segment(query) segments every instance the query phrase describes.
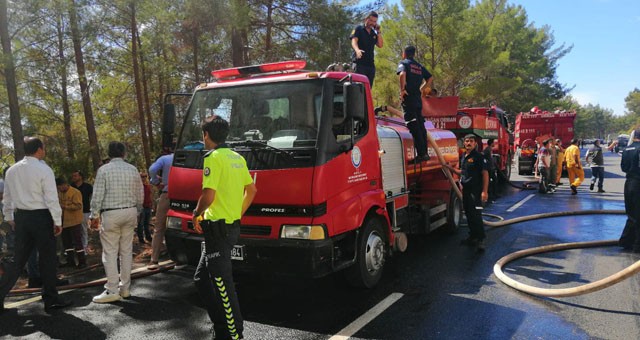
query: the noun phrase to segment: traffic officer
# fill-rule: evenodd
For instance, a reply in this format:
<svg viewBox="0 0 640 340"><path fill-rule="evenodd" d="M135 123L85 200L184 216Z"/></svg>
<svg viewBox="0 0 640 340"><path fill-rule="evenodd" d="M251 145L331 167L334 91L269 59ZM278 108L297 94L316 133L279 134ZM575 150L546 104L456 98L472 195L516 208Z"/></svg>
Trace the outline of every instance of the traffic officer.
<svg viewBox="0 0 640 340"><path fill-rule="evenodd" d="M403 60L398 64L397 73L399 75L400 93L400 98L404 114L404 118L408 128L411 133L414 140L414 144L417 154L415 161L419 162L430 159L427 152L427 132L424 123L425 121L422 115L422 107L421 88L431 87L432 79L432 75L420 64L414 60L416 49L414 46L408 46L404 49L403 56ZM423 80L427 82L422 86Z"/></svg>
<svg viewBox="0 0 640 340"><path fill-rule="evenodd" d="M195 273L194 280L200 294L204 301L215 332L214 339L242 339L243 322L232 274L231 253L240 233L240 219L252 202L257 190L248 171L245 159L228 147L225 143L229 130L229 123L217 115L206 118L202 126L205 147L210 150L204 157L203 182L203 189L193 214L193 227L199 233L204 234L204 245L199 263Z"/></svg>
<svg viewBox="0 0 640 340"><path fill-rule="evenodd" d="M633 131L632 143L623 151L621 161L621 170L626 173L626 178L624 188L624 192L625 210L628 218L618 244L628 250L632 249L635 253L640 253L640 128Z"/></svg>
<svg viewBox="0 0 640 340"><path fill-rule="evenodd" d="M472 134L468 134L464 138L465 153L461 156L460 165L460 169L453 168L450 164L446 164L447 167L461 176L461 181L463 188L463 205L470 231L469 237L461 242L463 244L471 246L476 246L477 251L484 251L485 247L484 241L485 235L482 217L482 204L488 200L488 194L489 176L488 171L489 167L488 162L484 157L477 149L476 137Z"/></svg>

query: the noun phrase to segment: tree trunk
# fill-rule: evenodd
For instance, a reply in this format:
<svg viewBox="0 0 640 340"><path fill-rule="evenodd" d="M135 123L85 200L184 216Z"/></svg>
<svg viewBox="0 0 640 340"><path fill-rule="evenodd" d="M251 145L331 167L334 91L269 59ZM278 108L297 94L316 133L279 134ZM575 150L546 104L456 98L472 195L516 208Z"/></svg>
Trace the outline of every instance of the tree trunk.
<svg viewBox="0 0 640 340"><path fill-rule="evenodd" d="M87 81L79 29L76 8L75 0L69 0L70 27L71 31L79 83L81 92L83 108L86 124L91 154L94 170L97 170L101 163L100 153L92 108Z"/></svg>
<svg viewBox="0 0 640 340"><path fill-rule="evenodd" d="M194 78L196 86L200 84L200 78L198 65L199 61L199 42L200 30L198 25L194 23L193 28L192 42L193 50L193 60Z"/></svg>
<svg viewBox="0 0 640 340"><path fill-rule="evenodd" d="M0 37L4 58L3 62L4 66L4 72L7 91L9 104L10 122L14 147L14 156L16 161L21 160L24 156L24 139L19 106L16 81L15 69L10 38L8 30L8 12L6 0L0 0Z"/></svg>
<svg viewBox="0 0 640 340"><path fill-rule="evenodd" d="M272 33L273 21L272 23L273 5L273 1L267 1L267 6L266 29L265 38L265 60L262 62L268 62L272 61L271 58Z"/></svg>
<svg viewBox="0 0 640 340"><path fill-rule="evenodd" d="M61 80L61 96L63 112L64 133L67 152L67 156L70 160L75 158L74 153L73 141L71 127L71 116L68 97L67 86L68 82L67 73L67 64L65 58L64 51L62 21L62 14L59 14L57 24L58 46L59 68L58 68Z"/></svg>
<svg viewBox="0 0 640 340"><path fill-rule="evenodd" d="M140 35L138 30L136 36L137 40L139 53L138 53L140 60L141 78L143 87L143 91L146 117L150 148L152 151L158 149L156 143L154 143L154 136L152 123L153 121L151 110L149 95L148 82L147 75L147 71L145 67L144 58L141 45Z"/></svg>
<svg viewBox="0 0 640 340"><path fill-rule="evenodd" d="M134 1L130 3L131 15L131 41L132 55L134 79L135 84L136 98L141 137L142 141L143 151L146 166L147 170L151 164L151 160L148 137L145 122L145 115L143 105L144 99L142 93L142 88L140 78L140 74L138 62L137 35L136 12Z"/></svg>
<svg viewBox="0 0 640 340"><path fill-rule="evenodd" d="M234 67L245 66L244 49L244 42L242 38L242 32L236 28L232 28L231 46L232 50L232 62Z"/></svg>

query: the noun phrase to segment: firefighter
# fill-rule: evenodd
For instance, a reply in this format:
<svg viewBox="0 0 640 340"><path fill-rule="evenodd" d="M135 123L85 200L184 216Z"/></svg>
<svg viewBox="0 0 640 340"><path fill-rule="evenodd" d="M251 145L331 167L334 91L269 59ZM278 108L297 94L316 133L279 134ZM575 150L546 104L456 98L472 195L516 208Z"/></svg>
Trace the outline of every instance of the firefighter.
<svg viewBox="0 0 640 340"><path fill-rule="evenodd" d="M636 129L633 133L632 138L633 143L623 151L621 161L621 170L626 173L626 178L624 188L624 192L625 210L628 218L626 224L619 241L619 245L628 250L633 250L633 252L640 253L640 129Z"/></svg>
<svg viewBox="0 0 640 340"><path fill-rule="evenodd" d="M350 36L352 51L352 68L355 73L365 75L369 80L371 89L373 88L376 70L374 59L374 47L383 48L383 39L380 25L377 24L378 20L378 15L375 11L371 11L364 20L364 25L359 25L352 31Z"/></svg>
<svg viewBox="0 0 640 340"><path fill-rule="evenodd" d="M470 231L469 237L461 242L463 245L476 246L476 250L480 252L484 251L485 247L484 241L485 237L482 215L483 203L488 201L489 172L488 174L489 167L488 162L478 150L475 135L469 134L463 138L465 153L461 156L460 169L457 169L448 164L445 165L451 170L461 176L461 181L463 188L463 205Z"/></svg>
<svg viewBox="0 0 640 340"><path fill-rule="evenodd" d="M204 235L204 245L199 263L194 276L194 281L204 302L213 325L214 339L241 339L243 331L243 322L232 274L231 253L240 233L240 219L250 205L257 191L250 175L244 158L229 148L225 143L229 130L229 123L218 116L210 116L202 125L204 143L209 152L204 156L203 173L203 189L193 214L193 224L195 231Z"/></svg>
<svg viewBox="0 0 640 340"><path fill-rule="evenodd" d="M420 64L414 60L416 49L414 46L407 46L404 50L403 55L403 59L398 66L397 73L399 76L400 92L400 96L406 124L414 140L414 144L417 154L414 162L419 162L430 159L427 152L427 132L424 123L424 118L422 115L422 107L421 88L431 88L432 75ZM423 80L427 82L423 86Z"/></svg>
<svg viewBox="0 0 640 340"><path fill-rule="evenodd" d="M555 181L556 179L555 185L557 186L562 184L560 180L561 180L562 175L563 165L565 163L564 158L565 151L563 147L562 148L562 143L561 139L556 139L556 145L555 143L557 162L556 176Z"/></svg>
<svg viewBox="0 0 640 340"><path fill-rule="evenodd" d="M571 145L565 151L565 159L572 195L577 195L577 187L579 187L584 180L584 171L581 163L580 156L580 150L578 147L578 139L571 139Z"/></svg>

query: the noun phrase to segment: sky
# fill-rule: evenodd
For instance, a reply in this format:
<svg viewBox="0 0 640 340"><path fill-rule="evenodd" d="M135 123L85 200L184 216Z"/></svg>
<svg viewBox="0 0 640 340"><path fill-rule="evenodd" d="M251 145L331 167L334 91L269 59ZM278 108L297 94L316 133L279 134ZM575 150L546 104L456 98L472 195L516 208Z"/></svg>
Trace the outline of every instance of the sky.
<svg viewBox="0 0 640 340"><path fill-rule="evenodd" d="M622 115L626 112L624 98L635 88L640 88L640 0L507 0L509 4L520 5L525 9L530 23L539 28L549 26L557 46L573 46L572 50L558 61L557 76L559 82L572 90L569 94L582 105L593 104L612 110L615 115ZM400 0L388 0L389 4L400 3Z"/></svg>
<svg viewBox="0 0 640 340"><path fill-rule="evenodd" d="M557 45L573 46L572 51L558 61L557 75L559 82L574 88L569 94L584 106L589 103L613 110L615 115L622 115L626 112L624 98L635 88L640 88L640 1L636 0L509 0L510 4L521 5L526 11L530 22L536 27L550 26Z"/></svg>

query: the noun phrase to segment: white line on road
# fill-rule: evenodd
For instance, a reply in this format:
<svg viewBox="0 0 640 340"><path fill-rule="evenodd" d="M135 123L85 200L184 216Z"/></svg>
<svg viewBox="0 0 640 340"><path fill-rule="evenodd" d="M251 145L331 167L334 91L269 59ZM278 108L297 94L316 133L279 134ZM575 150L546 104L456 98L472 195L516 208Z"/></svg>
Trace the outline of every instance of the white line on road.
<svg viewBox="0 0 640 340"><path fill-rule="evenodd" d="M394 303L404 296L402 293L393 293L387 297L350 324L341 330L335 335L328 340L344 340L348 339L392 305Z"/></svg>
<svg viewBox="0 0 640 340"><path fill-rule="evenodd" d="M530 194L524 199L514 205L505 211L509 212L513 212L514 211L525 203L533 197L536 195L534 194Z"/></svg>

